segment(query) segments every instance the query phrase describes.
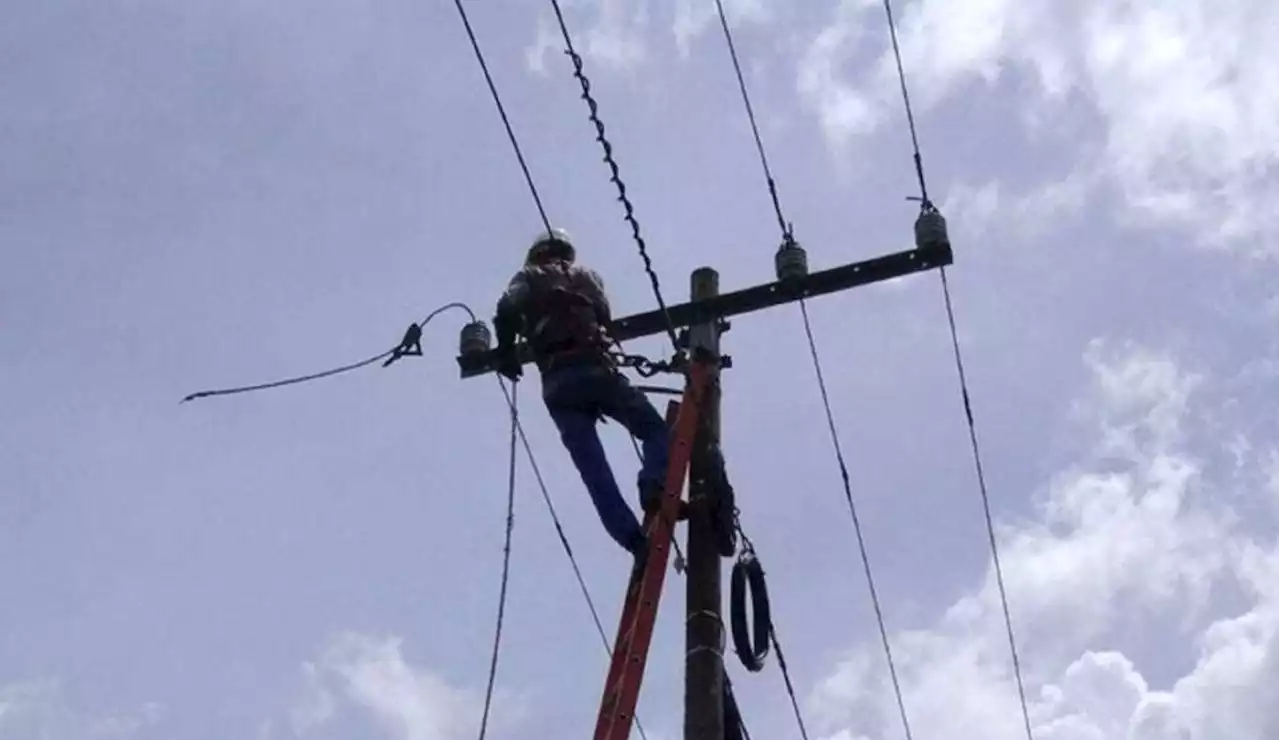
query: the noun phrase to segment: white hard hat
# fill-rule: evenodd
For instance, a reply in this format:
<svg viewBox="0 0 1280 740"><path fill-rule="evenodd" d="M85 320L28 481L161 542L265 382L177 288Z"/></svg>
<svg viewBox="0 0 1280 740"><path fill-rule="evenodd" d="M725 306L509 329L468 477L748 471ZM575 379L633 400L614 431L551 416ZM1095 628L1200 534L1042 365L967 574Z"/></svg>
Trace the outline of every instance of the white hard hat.
<svg viewBox="0 0 1280 740"><path fill-rule="evenodd" d="M548 254L554 254L572 262L576 257L576 252L570 236L567 231L561 228L553 228L549 231L543 231L536 236L528 252L526 261L531 263Z"/></svg>

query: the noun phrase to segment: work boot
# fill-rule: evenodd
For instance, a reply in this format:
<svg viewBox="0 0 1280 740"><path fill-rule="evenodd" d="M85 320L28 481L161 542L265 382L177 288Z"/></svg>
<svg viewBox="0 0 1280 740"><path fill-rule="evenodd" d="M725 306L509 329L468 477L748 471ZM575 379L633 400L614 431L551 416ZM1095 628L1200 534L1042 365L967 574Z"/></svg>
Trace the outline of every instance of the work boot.
<svg viewBox="0 0 1280 740"><path fill-rule="evenodd" d="M649 544L647 536L641 534L636 542L630 550L634 558L633 566L630 575L630 583L634 585L639 583L642 578L647 563L649 551Z"/></svg>
<svg viewBox="0 0 1280 740"><path fill-rule="evenodd" d="M647 486L641 488L640 496L642 508L645 513L654 513L661 507L663 492L660 486ZM688 520L688 503L681 498L678 503L676 522Z"/></svg>

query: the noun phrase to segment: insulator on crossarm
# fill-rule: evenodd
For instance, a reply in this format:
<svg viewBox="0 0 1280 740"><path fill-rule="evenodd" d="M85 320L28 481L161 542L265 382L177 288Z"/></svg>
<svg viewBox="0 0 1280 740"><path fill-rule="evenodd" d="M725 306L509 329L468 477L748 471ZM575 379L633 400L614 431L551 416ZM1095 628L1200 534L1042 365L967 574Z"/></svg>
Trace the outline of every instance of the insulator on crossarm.
<svg viewBox="0 0 1280 740"><path fill-rule="evenodd" d="M937 248L949 248L950 246L945 217L931 204L927 203L923 207L914 225L916 246L920 249Z"/></svg>
<svg viewBox="0 0 1280 740"><path fill-rule="evenodd" d="M482 321L478 320L467 324L462 329L460 335L460 355L465 356L477 356L488 352L491 347L491 336L488 326Z"/></svg>
<svg viewBox="0 0 1280 740"><path fill-rule="evenodd" d="M796 242L788 237L781 245L775 255L775 268L777 279L781 281L792 281L806 277L808 273L807 256L805 250Z"/></svg>

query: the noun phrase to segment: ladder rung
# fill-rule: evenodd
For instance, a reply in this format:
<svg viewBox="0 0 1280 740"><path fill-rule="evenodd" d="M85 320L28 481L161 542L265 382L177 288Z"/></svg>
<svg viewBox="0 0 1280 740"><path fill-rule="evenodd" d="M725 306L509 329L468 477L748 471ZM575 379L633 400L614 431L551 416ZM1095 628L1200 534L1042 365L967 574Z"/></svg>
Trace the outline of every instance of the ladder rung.
<svg viewBox="0 0 1280 740"><path fill-rule="evenodd" d="M694 361L681 402L668 404L667 422L673 429L669 462L661 503L657 511L645 514L644 527L650 543L648 559L638 580L629 581L595 732L595 740L624 740L628 737L642 681L666 569L675 520L690 461L702 395L711 371L702 361Z"/></svg>

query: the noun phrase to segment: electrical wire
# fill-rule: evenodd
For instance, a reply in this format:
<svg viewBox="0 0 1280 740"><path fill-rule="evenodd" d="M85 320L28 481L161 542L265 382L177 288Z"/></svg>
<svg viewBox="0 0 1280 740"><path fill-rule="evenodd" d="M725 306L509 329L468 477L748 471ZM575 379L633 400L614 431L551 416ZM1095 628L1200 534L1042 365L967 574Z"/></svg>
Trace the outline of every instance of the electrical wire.
<svg viewBox="0 0 1280 740"><path fill-rule="evenodd" d="M605 150L605 159L612 169L612 180L618 187L621 201L625 206L626 220L630 224L658 303L667 323L668 334L674 346L678 346L676 334L661 292L660 284L647 252L645 243L640 234L640 227L633 214L634 210L626 193L625 184L620 180L617 163L612 159L612 146L604 137L603 123L597 118L595 101L590 97L590 84L581 71L581 59L573 49L571 38L558 5L553 0L568 49L568 53L575 61L576 74L582 81L583 93L589 104L592 114L592 122L597 126L599 139ZM460 0L454 1L497 109L538 211L548 232L553 229L545 210L508 116L466 12ZM637 442L632 436L632 443L638 458L643 459ZM617 346L622 350L622 343L616 342ZM681 558L677 545L677 558ZM381 356L368 361L377 361Z"/></svg>
<svg viewBox="0 0 1280 740"><path fill-rule="evenodd" d="M808 740L809 736L805 725L794 686L791 679L784 652L776 635L776 630L771 627L770 636L774 652L776 653L780 669L799 729L802 740Z"/></svg>
<svg viewBox="0 0 1280 740"><path fill-rule="evenodd" d="M581 87L583 100L587 103L590 121L596 130L596 140L601 145L604 155L604 161L610 170L610 180L618 190L618 200L623 205L625 221L629 224L657 303L665 321L665 328L674 350L679 353L680 343L661 290L659 279L647 251L646 243L641 234L639 223L634 215L634 208L627 194L625 185L620 176L619 167L613 155L612 145L606 137L605 126L598 113L598 105L591 92L590 82L583 70L583 60L576 51L558 0L550 0L566 46L565 53L570 57L574 75Z"/></svg>
<svg viewBox="0 0 1280 740"><path fill-rule="evenodd" d="M751 740L751 736L747 728L737 703L730 678L726 670L723 676L723 692L725 709L724 713L725 733L726 740Z"/></svg>
<svg viewBox="0 0 1280 740"><path fill-rule="evenodd" d="M1034 740L1021 667L1001 565L989 497L968 386L945 266L940 266L939 271L961 393L985 523L1004 620L1026 736L1030 740ZM913 149L913 157L920 188L922 209L933 209L928 195L920 148L900 51L890 0L883 0Z"/></svg>
<svg viewBox="0 0 1280 740"><path fill-rule="evenodd" d="M503 561L496 626L483 711L479 733L479 740L484 740L486 732L496 676L505 611L510 570L512 536L514 520L514 501L516 473L518 414L518 387L513 383L510 398L511 429L510 434L506 524Z"/></svg>
<svg viewBox="0 0 1280 740"><path fill-rule="evenodd" d="M179 403L184 403L200 398L244 393L286 386L306 382L344 373L364 367L389 357L393 354L394 350L388 350L377 355L355 363L307 375L253 385L222 389L201 391L187 395Z"/></svg>
<svg viewBox="0 0 1280 740"><path fill-rule="evenodd" d="M612 656L613 647L608 638L597 608L567 537L523 427L517 418L514 424L540 492L552 520L557 536L570 563L580 590L587 605L593 622L600 637L607 656ZM497 382L509 406L514 407L515 400L499 376ZM637 730L643 740L648 740L638 714L634 717Z"/></svg>
<svg viewBox="0 0 1280 740"><path fill-rule="evenodd" d="M594 623L607 650L611 654L612 650L597 608L586 584L583 574L570 545L542 474L522 425L517 421L516 428L541 494L546 504L559 540L569 560L578 584L590 611ZM498 383L509 404L513 404L513 400L500 378Z"/></svg>
<svg viewBox="0 0 1280 740"><path fill-rule="evenodd" d="M792 242L792 228L783 215L775 181L771 172L741 68L736 51L732 33L727 20L722 0L715 0L720 22L726 41L758 153L765 176L766 182L778 222L785 242Z"/></svg>
<svg viewBox="0 0 1280 740"><path fill-rule="evenodd" d="M806 335L847 502L850 510L862 563L901 720L907 740L911 740L912 736L882 608L878 595L861 525L852 496L850 477L839 439L805 299L801 296L799 303ZM793 243L793 228L785 218L751 103L722 1L716 0L718 14L756 146L784 243ZM770 636L779 655L779 661L802 735L806 732L783 656L771 626Z"/></svg>
<svg viewBox="0 0 1280 740"><path fill-rule="evenodd" d="M964 409L971 445L972 455L981 498L984 517L1003 614L1025 729L1028 740L1034 740L1025 691L1021 668L999 554L989 497L972 408L945 269L940 274Z"/></svg>
<svg viewBox="0 0 1280 740"><path fill-rule="evenodd" d="M400 345L362 361L323 371L302 376L253 385L214 390L202 391L190 394L182 399L182 403L200 398L245 393L307 382L348 372L370 365L386 358L394 358L404 345ZM419 332L435 317L451 309L465 310L474 322L475 314L464 303L450 302L434 310L416 326Z"/></svg>
<svg viewBox="0 0 1280 740"><path fill-rule="evenodd" d="M905 736L908 740L912 737L902 692L891 648L882 607L878 595L860 521L852 495L850 478L839 439L806 304L802 299L800 305L805 329L839 471L853 525L873 608Z"/></svg>
<svg viewBox="0 0 1280 740"><path fill-rule="evenodd" d="M461 0L455 0L455 4L496 106L540 216L548 233L553 229L537 190L517 139L488 67Z"/></svg>
<svg viewBox="0 0 1280 740"><path fill-rule="evenodd" d="M920 188L922 205L929 205L929 201L917 133L904 72L894 18L890 0L884 0L883 4L886 14L891 41L897 67L898 74L908 125L913 147L913 158Z"/></svg>

